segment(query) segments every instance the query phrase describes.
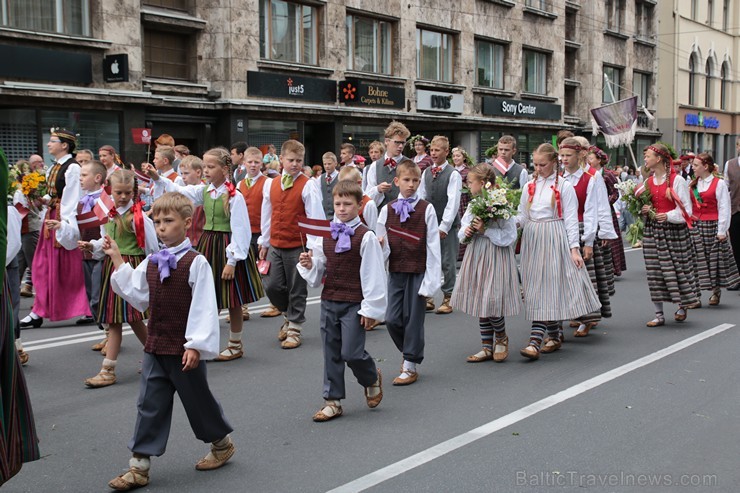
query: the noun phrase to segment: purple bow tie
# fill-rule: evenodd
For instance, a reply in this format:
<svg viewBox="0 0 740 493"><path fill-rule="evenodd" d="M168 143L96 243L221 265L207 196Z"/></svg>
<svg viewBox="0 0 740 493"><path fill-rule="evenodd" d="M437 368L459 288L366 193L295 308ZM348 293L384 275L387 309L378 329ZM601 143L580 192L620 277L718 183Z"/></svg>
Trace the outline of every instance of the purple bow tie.
<svg viewBox="0 0 740 493"><path fill-rule="evenodd" d="M82 208L81 213L86 213L92 210L97 200L100 196L100 194L94 195L96 194L88 194L83 196L80 202L82 204Z"/></svg>
<svg viewBox="0 0 740 493"><path fill-rule="evenodd" d="M330 226L332 238L337 241L335 249L335 253L342 253L351 250L351 237L354 236L355 232L353 228L343 223L338 223L332 222Z"/></svg>
<svg viewBox="0 0 740 493"><path fill-rule="evenodd" d="M177 268L177 255L191 248L191 244L172 254L168 249L162 250L150 256L150 262L154 263L158 267L158 271L160 276L160 283L170 276L170 271Z"/></svg>
<svg viewBox="0 0 740 493"><path fill-rule="evenodd" d="M400 216L400 222L402 223L406 221L409 217L410 213L414 212L414 208L412 204L414 200L413 196L412 198L399 198L392 206L397 215Z"/></svg>

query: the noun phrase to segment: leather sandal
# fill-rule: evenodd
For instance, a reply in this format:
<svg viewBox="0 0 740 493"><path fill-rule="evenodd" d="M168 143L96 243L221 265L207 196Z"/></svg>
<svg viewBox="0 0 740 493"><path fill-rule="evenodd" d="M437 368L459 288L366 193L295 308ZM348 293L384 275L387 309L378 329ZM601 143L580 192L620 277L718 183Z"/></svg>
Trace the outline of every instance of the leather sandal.
<svg viewBox="0 0 740 493"><path fill-rule="evenodd" d="M319 411L314 414L312 418L314 422L325 422L336 418L341 416L343 412L341 405L327 402Z"/></svg>
<svg viewBox="0 0 740 493"><path fill-rule="evenodd" d="M380 403L383 397L382 382L382 375L380 370L378 367L377 371L378 379L376 383L364 389L367 404L369 408L373 408L377 407ZM368 391L372 388L376 388L380 391L374 396L370 396Z"/></svg>
<svg viewBox="0 0 740 493"><path fill-rule="evenodd" d="M425 310L427 311L431 311L435 310L434 298L430 297L427 297L426 299L426 303Z"/></svg>
<svg viewBox="0 0 740 493"><path fill-rule="evenodd" d="M535 360L539 359L541 350L530 344L524 348L520 350L520 354L526 358L531 360Z"/></svg>
<svg viewBox="0 0 740 493"><path fill-rule="evenodd" d="M26 366L29 360L29 356L27 352L26 351L22 349L18 349L17 351L19 360L22 366Z"/></svg>
<svg viewBox="0 0 740 493"><path fill-rule="evenodd" d="M576 337L585 337L589 335L590 330L594 328L597 324L593 322L589 323L583 324L583 328L579 327L576 331L575 329L573 336Z"/></svg>
<svg viewBox="0 0 740 493"><path fill-rule="evenodd" d="M494 339L493 356L493 362L503 362L508 357L509 353L509 347L508 349L509 341L508 336L501 339Z"/></svg>
<svg viewBox="0 0 740 493"><path fill-rule="evenodd" d="M484 347L482 350L475 354L471 355L466 358L466 361L472 363L476 363L485 361L489 360L493 360L493 353L491 349Z"/></svg>
<svg viewBox="0 0 740 493"><path fill-rule="evenodd" d="M119 491L128 491L137 488L147 486L149 482L149 470L143 470L131 467L127 472L115 478L108 483L109 488Z"/></svg>
<svg viewBox="0 0 740 493"><path fill-rule="evenodd" d="M580 322L576 321L570 321L569 326L572 328L578 328L580 326Z"/></svg>
<svg viewBox="0 0 740 493"><path fill-rule="evenodd" d="M679 308L674 314L674 320L680 322L685 321L687 317L687 309L685 308ZM683 310L683 313L679 313L682 312Z"/></svg>
<svg viewBox="0 0 740 493"><path fill-rule="evenodd" d="M702 303L701 300L699 300L695 302L684 306L683 308L686 310L693 309L699 309L702 307Z"/></svg>
<svg viewBox="0 0 740 493"><path fill-rule="evenodd" d="M237 341L229 340L227 347L212 361L218 362L222 362L229 361L243 357L243 345L241 341Z"/></svg>
<svg viewBox="0 0 740 493"><path fill-rule="evenodd" d="M663 316L659 316L654 319L646 323L647 328L648 327L656 327L665 325L665 319Z"/></svg>
<svg viewBox="0 0 740 493"><path fill-rule="evenodd" d="M540 353L548 354L556 351L562 347L562 344L559 339L547 338L543 341L543 345L541 346Z"/></svg>
<svg viewBox="0 0 740 493"><path fill-rule="evenodd" d="M106 337L101 341L93 345L91 348L94 351L101 351L105 346L107 344L108 338Z"/></svg>
<svg viewBox="0 0 740 493"><path fill-rule="evenodd" d="M289 321L285 318L283 323L279 330L278 336L278 340L282 342L283 340L284 342L287 337L287 329L289 325Z"/></svg>
<svg viewBox="0 0 740 493"><path fill-rule="evenodd" d="M720 301L720 293L713 293L711 297L709 299L709 305L711 306L715 306L719 305Z"/></svg>
<svg viewBox="0 0 740 493"><path fill-rule="evenodd" d="M395 378L392 382L394 386L404 386L409 385L415 383L418 379L418 373L414 370L406 369L402 368L399 376Z"/></svg>
<svg viewBox="0 0 740 493"><path fill-rule="evenodd" d="M223 466L234 454L236 450L233 442L229 437L229 442L227 446L223 448L216 448L212 443L210 452L204 457L196 463L195 468L200 471L217 469Z"/></svg>
<svg viewBox="0 0 740 493"><path fill-rule="evenodd" d="M270 305L270 307L262 312L259 317L265 318L276 317L281 315L282 313L278 308L272 305Z"/></svg>
<svg viewBox="0 0 740 493"><path fill-rule="evenodd" d="M99 388L109 386L116 383L115 367L109 367L103 366L100 371L95 377L89 378L84 381L85 385L89 388Z"/></svg>
<svg viewBox="0 0 740 493"><path fill-rule="evenodd" d="M291 328L286 331L286 338L281 344L282 349L293 349L299 347L302 343L301 336L301 332L298 331Z"/></svg>

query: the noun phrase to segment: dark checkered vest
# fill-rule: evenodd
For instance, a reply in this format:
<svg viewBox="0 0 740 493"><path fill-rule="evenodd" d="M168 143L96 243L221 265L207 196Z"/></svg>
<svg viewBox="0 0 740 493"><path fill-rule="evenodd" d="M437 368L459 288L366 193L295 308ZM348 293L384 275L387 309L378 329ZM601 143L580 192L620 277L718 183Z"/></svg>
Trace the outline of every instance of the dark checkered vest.
<svg viewBox="0 0 740 493"><path fill-rule="evenodd" d="M82 241L89 242L93 240L97 240L101 238L100 231L100 226L92 228L83 228L79 230L80 234L80 240ZM92 252L87 251L83 251L83 260L93 260ZM82 204L78 204L77 212L79 215L82 209Z"/></svg>
<svg viewBox="0 0 740 493"><path fill-rule="evenodd" d="M355 228L355 234L351 238L351 250L336 254L335 249L337 241L331 238L324 238L323 243L325 255L327 259L325 280L321 298L323 300L360 303L363 298L360 273L361 257L360 252L362 239L369 229L361 223Z"/></svg>
<svg viewBox="0 0 740 493"><path fill-rule="evenodd" d="M148 333L145 345L144 352L160 355L171 355L178 356L184 354L185 334L187 321L192 298L189 282L190 268L193 261L199 253L191 249L177 263L177 268L170 270L170 276L160 283L157 265L150 262L147 267L147 279L150 295L150 316L148 324Z"/></svg>
<svg viewBox="0 0 740 493"><path fill-rule="evenodd" d="M389 259L389 272L410 273L424 273L426 269L427 246L426 242L427 228L425 218L425 210L431 205L426 200L419 200L415 206L414 211L404 223L400 223L400 219L391 206L397 199L388 204L386 228L391 228L404 231L422 239L418 243L388 231L387 237L391 251Z"/></svg>

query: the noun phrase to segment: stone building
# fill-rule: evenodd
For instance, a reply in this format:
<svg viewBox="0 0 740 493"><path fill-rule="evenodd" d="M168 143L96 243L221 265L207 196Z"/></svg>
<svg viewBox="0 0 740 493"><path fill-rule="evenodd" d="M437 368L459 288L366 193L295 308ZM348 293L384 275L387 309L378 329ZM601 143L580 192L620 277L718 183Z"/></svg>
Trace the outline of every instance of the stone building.
<svg viewBox="0 0 740 493"><path fill-rule="evenodd" d="M519 161L529 161L529 152L541 142L550 142L557 131L567 127L590 135L590 109L611 100L602 80L606 72L615 83L615 98L627 97L633 89L652 112L656 104L656 2L652 0L609 0L602 2L563 0L360 1L284 0L0 0L2 8L0 83L0 143L14 159L44 149L51 125L65 125L81 134L81 146L94 149L111 143L134 163L146 156L146 146L134 143L131 128L151 128L154 134L167 133L199 154L214 145L245 141L258 147L296 137L307 143L307 163L316 164L322 153L350 140L363 152L392 118L405 122L414 133L443 134L478 158L504 132L519 137ZM637 143L659 136L655 123L643 117ZM623 151L615 152L617 163L626 159Z"/></svg>
<svg viewBox="0 0 740 493"><path fill-rule="evenodd" d="M661 42L661 52L658 75L658 87L661 96L658 107L659 125L667 140L679 151L710 152L720 164L735 156L735 136L740 136L740 77L737 64L740 59L740 0L674 0L660 2L659 13L659 34Z"/></svg>

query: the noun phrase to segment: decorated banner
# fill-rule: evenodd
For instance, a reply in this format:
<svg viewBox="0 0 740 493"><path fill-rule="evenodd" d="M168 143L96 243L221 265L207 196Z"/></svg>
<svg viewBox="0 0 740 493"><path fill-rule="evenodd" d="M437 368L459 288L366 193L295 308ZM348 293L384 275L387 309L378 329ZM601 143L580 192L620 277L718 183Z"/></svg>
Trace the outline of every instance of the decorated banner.
<svg viewBox="0 0 740 493"><path fill-rule="evenodd" d="M634 138L637 126L637 95L633 97L603 106L599 108L591 109L593 131L593 135L597 135L599 130L603 133L607 147L612 148L622 145L627 145L631 144Z"/></svg>
<svg viewBox="0 0 740 493"><path fill-rule="evenodd" d="M132 128L131 131L133 140L135 144L151 144L152 130L147 128Z"/></svg>

